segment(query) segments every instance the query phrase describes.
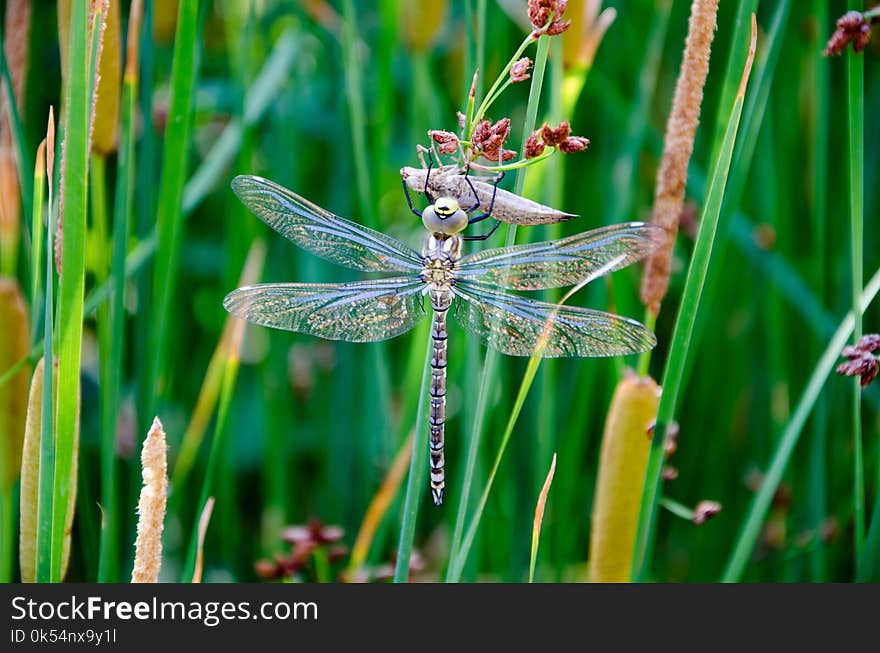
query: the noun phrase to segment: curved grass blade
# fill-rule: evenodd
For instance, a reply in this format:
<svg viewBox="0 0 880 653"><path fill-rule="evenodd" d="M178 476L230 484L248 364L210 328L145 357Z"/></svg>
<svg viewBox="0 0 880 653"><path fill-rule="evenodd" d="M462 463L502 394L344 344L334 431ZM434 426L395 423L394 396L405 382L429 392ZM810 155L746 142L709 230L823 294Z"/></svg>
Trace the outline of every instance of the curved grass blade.
<svg viewBox="0 0 880 653"><path fill-rule="evenodd" d="M160 180L157 216L157 259L154 272L153 291L155 299L151 321L150 342L149 398L148 415L154 415L167 360L170 317L178 270L183 231L182 199L189 151L198 44L197 30L200 4L199 0L179 3L172 71L170 105L164 143L162 175Z"/></svg>

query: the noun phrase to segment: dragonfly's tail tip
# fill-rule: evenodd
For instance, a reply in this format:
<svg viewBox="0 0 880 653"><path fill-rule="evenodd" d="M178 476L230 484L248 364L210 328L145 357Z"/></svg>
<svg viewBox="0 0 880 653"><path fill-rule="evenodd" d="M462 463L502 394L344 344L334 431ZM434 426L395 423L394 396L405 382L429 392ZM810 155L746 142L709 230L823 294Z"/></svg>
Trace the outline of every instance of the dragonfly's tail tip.
<svg viewBox="0 0 880 653"><path fill-rule="evenodd" d="M444 492L444 488L432 488L432 495L433 501L435 506L439 506L443 504Z"/></svg>

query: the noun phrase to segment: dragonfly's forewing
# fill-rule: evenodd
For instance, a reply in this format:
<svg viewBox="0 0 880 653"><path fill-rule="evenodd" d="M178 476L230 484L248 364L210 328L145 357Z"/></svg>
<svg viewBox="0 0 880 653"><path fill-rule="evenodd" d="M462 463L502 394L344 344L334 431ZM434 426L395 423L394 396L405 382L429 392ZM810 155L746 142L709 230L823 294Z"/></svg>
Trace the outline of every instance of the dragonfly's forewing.
<svg viewBox="0 0 880 653"><path fill-rule="evenodd" d="M458 166L445 166L432 169L429 177L427 169L421 168L405 167L401 169L401 176L409 188L419 193L424 192L426 179L428 179L428 190L436 197L447 196L455 198L464 209L470 209L476 205L483 211L488 211L492 206L492 217L507 223L522 225L533 225L555 223L573 219L577 216L531 200L500 188L496 192L493 183L474 175L470 175L470 185Z"/></svg>
<svg viewBox="0 0 880 653"><path fill-rule="evenodd" d="M536 353L546 358L567 357L602 357L628 355L649 350L656 344L656 338L649 329L637 321L605 312L577 307L561 306L497 291L478 283L461 282L455 285L454 293L463 300L456 304L454 315L465 330L488 346L504 354L514 356L531 356Z"/></svg>
<svg viewBox="0 0 880 653"><path fill-rule="evenodd" d="M407 272L418 273L422 264L419 254L399 241L379 232L362 226L328 212L280 185L260 177L248 175L233 178L232 188L245 206L272 228L300 247L320 257L340 265L358 270L372 272Z"/></svg>
<svg viewBox="0 0 880 653"><path fill-rule="evenodd" d="M224 300L224 307L233 314L255 324L314 335L325 339L364 342L385 340L410 330L427 315L422 302L423 283L416 278L392 278L380 280L337 284L271 283L240 288L228 294Z"/></svg>
<svg viewBox="0 0 880 653"><path fill-rule="evenodd" d="M634 222L614 225L580 233L563 239L486 250L463 257L456 266L456 277L518 290L532 290L554 288L572 285L600 271L604 274L627 266L653 252L665 239L665 230L653 224Z"/></svg>

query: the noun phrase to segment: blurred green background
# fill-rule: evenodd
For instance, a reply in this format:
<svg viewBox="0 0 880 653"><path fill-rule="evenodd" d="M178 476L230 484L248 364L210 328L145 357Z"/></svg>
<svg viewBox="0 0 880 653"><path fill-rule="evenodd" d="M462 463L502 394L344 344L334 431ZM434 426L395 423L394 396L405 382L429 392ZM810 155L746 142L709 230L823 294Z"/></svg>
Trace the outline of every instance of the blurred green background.
<svg viewBox="0 0 880 653"><path fill-rule="evenodd" d="M139 450L155 411L169 436L171 474L226 319L221 299L236 286L252 241L262 238L268 251L260 281L346 281L358 276L294 248L241 207L228 186L234 174L265 175L326 208L419 247L424 229L406 207L398 169L417 164L416 143L427 144L427 129L454 130L476 67L488 86L524 37L524 2L464 0L431 3L203 0L199 3L195 86L181 227L180 266L170 276L169 338L157 395L151 392L148 369L156 361L148 343L156 309L151 257L128 279L116 454L118 484L112 581L129 579L140 477ZM730 57L739 77L745 44L733 42L736 15L757 5L759 48L680 404L678 449L669 462L679 473L663 493L688 507L706 498L722 503L722 513L701 527L661 510L652 572L659 581L711 581L719 579L761 477L823 348L851 305L845 57L825 58L820 54L838 16L856 6L842 2L722 2L688 185L687 201L701 204L715 143L728 118L719 98ZM427 329L421 328L383 344L348 344L247 326L226 420L215 430L215 410L188 474L171 485L161 579L181 580L212 444L217 437L211 493L216 501L205 545L205 580L255 580L255 561L289 551L281 528L315 519L343 527L349 548L388 468L413 426ZM526 178L525 195L582 216L564 225L518 229L518 241L543 240L614 222L649 219L663 135L687 29L689 1L620 0L601 4L617 11L588 68L578 69L561 46L577 49L583 37L573 28L552 42L538 122L570 119L574 133L591 139L587 152L554 158ZM610 360L558 360L542 365L507 450L462 578L518 582L527 578L535 502L555 451L559 458L543 524L536 576L541 581L586 579L592 498L603 422L623 362ZM852 381L832 374L807 421L743 578L749 581L846 581L854 578ZM128 251L136 253L155 226L165 124L169 107L176 2L147 0L141 51L133 211ZM425 579L443 578L485 349L452 324L450 331L446 506L436 509L423 497L416 537ZM101 375L95 315L85 321L78 494L69 580L97 580L101 519ZM34 2L22 123L31 157L42 137L49 105L60 106L61 75L55 3ZM877 269L878 162L880 101L879 38L865 50L865 191L864 270L867 280ZM476 466L476 488L485 482L525 369L525 361L502 358L491 385L485 431ZM651 373L659 382L693 244L696 209L688 211L677 243L671 287L659 317ZM572 301L642 319L638 265L581 292ZM866 389L862 411L867 517L876 530L880 492L879 392ZM372 541L367 564L374 568L394 560L405 482ZM512 148L520 148L528 83L506 91L489 116L512 118ZM109 251L109 241L90 226L86 249L86 296L96 287L94 252ZM336 564L328 575L314 559L298 575L305 580L336 578ZM112 206L117 155L107 157L108 203ZM26 288L30 263L23 248L16 273ZM877 310L865 314L865 332L876 331ZM579 95L563 88L578 76L584 83ZM505 225L496 236L478 247L502 245ZM570 1L567 16L592 3ZM123 38L129 8L121 4Z"/></svg>

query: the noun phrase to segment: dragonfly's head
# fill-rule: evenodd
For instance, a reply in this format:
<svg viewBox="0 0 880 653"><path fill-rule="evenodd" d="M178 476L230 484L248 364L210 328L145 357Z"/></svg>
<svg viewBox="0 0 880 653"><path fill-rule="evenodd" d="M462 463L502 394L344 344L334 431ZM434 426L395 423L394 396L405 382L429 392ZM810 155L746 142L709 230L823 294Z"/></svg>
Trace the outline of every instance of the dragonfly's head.
<svg viewBox="0 0 880 653"><path fill-rule="evenodd" d="M459 233L468 226L468 214L461 208L458 201L453 197L438 197L434 203L423 211L422 219L425 227L433 233L452 235Z"/></svg>

